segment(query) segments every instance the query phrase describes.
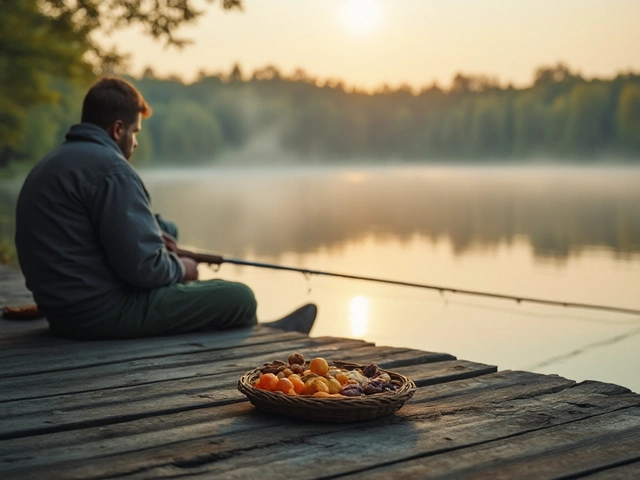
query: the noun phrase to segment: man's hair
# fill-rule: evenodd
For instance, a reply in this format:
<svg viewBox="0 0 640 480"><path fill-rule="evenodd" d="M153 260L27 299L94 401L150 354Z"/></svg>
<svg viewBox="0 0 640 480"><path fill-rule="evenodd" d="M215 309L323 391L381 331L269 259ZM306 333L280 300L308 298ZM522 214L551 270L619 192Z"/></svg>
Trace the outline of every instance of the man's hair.
<svg viewBox="0 0 640 480"><path fill-rule="evenodd" d="M84 99L83 103L81 121L94 124L105 129L118 120L122 121L127 127L135 122L140 114L145 118L149 117L152 112L151 107L147 104L142 95L132 84L121 78L107 76L100 78L91 86Z"/></svg>

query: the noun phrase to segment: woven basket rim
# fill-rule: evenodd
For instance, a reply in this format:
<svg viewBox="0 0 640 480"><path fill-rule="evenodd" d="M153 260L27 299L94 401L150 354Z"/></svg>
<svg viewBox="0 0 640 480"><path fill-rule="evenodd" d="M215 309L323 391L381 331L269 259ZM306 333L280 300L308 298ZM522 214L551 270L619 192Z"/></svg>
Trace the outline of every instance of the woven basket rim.
<svg viewBox="0 0 640 480"><path fill-rule="evenodd" d="M395 391L352 397L317 397L306 395L292 396L279 392L273 392L259 389L253 386L253 382L259 375L261 366L245 373L238 381L238 390L247 396L252 404L258 409L271 413L315 421L342 422L366 420L393 413L403 406L405 402L411 398L416 390L416 385L412 380L396 372L380 368L380 372L388 373L392 380L401 382L401 386ZM365 367L358 363L342 361L331 361L330 366L352 369Z"/></svg>

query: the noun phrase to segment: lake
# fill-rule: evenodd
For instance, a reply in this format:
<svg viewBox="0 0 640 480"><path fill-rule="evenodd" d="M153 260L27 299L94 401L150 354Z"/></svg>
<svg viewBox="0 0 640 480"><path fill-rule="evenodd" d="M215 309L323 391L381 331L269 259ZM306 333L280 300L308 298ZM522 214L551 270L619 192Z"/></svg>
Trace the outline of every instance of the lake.
<svg viewBox="0 0 640 480"><path fill-rule="evenodd" d="M588 167L462 167L425 166L271 167L220 167L196 170L139 170L150 191L155 211L179 224L181 246L228 257L295 267L475 291L640 310L640 168ZM640 393L640 316L603 311L543 305L324 276L223 264L218 271L201 265L200 278L221 278L243 282L255 290L260 321L276 319L308 301L318 304L319 315L311 335L359 338L381 345L450 353L462 359L497 365L500 370L521 370L557 374L578 381L590 379L620 384ZM1 224L5 235L11 224L7 219L20 183L4 182L0 190L5 215Z"/></svg>
<svg viewBox="0 0 640 480"><path fill-rule="evenodd" d="M386 166L310 167L237 168L223 167L201 170L141 170L152 197L154 210L179 223L183 246L228 257L295 267L468 290L570 302L640 309L640 168ZM221 278L244 282L255 290L260 321L275 319L305 302L316 302L320 312L311 335L359 338L382 345L451 353L459 358L496 365L501 370L523 370L557 374L579 381L591 379L620 384L640 393L640 316L595 310L549 306L332 277L225 264L218 271L201 265L201 278Z"/></svg>

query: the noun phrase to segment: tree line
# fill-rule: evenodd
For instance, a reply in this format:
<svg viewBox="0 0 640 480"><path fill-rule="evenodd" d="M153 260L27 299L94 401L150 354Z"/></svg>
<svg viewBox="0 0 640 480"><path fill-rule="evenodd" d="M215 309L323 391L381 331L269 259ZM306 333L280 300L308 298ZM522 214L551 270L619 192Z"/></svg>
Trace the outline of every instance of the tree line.
<svg viewBox="0 0 640 480"><path fill-rule="evenodd" d="M471 161L533 159L590 162L613 158L631 162L640 162L640 75L628 73L609 79L586 79L561 64L537 69L532 84L526 88L502 87L489 77L457 75L447 90L433 84L417 92L406 86L395 88L383 87L373 93L346 87L338 81L322 82L299 70L288 77L271 65L257 70L245 79L238 64L227 74L201 74L197 81L187 84L176 78L157 78L149 68L141 78L130 78L154 109L154 115L145 122L136 159L139 163L155 165L200 165L214 163L222 153L242 149L258 138L272 138L270 144L300 162L323 161L336 163L355 160L378 161ZM13 151L14 157L32 162L61 141L68 126L77 121L84 89L64 80L54 82L60 101L28 107L21 141Z"/></svg>
<svg viewBox="0 0 640 480"><path fill-rule="evenodd" d="M615 158L637 163L640 152L640 76L629 72L609 79L586 79L563 64L536 69L531 85L525 88L504 87L488 76L457 74L448 89L434 84L416 91L407 86L392 88L384 86L373 94L345 86L341 81L321 81L300 70L287 77L271 64L245 76L238 64L227 74L202 74L195 83L187 84L175 78L157 78L150 69L134 81L157 112L146 123L137 160L151 164L207 164L220 159L223 152L248 151L257 156L284 156L301 162L319 160L338 162L358 159L370 161L427 161L543 159L585 161ZM194 0L156 0L152 3L138 0L39 0L14 0L0 3L0 86L0 169L16 164L31 164L62 140L65 130L79 118L81 99L92 78L103 73L125 73L124 53L97 42L97 35L138 24L147 35L170 46L181 46L190 41L178 35L179 28L200 18L205 10ZM241 0L205 0L228 10L242 11L245 3Z"/></svg>

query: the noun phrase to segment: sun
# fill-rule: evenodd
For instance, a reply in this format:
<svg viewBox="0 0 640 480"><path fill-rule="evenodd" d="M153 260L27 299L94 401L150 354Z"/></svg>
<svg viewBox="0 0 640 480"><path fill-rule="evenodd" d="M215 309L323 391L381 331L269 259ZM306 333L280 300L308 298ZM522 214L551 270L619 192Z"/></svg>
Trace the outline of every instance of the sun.
<svg viewBox="0 0 640 480"><path fill-rule="evenodd" d="M360 36L368 34L375 28L379 21L381 16L381 11L379 3L374 0L345 0L341 8L340 17L342 22L347 30L353 35Z"/></svg>

